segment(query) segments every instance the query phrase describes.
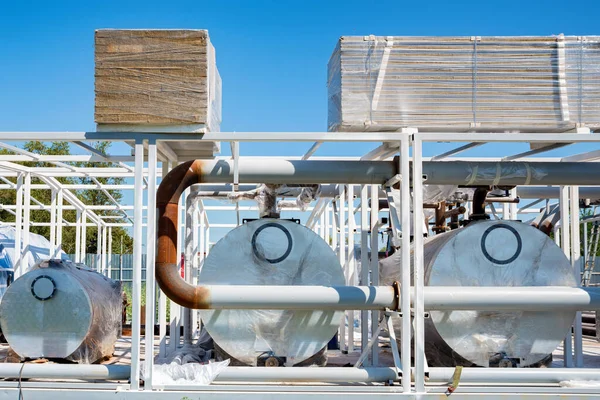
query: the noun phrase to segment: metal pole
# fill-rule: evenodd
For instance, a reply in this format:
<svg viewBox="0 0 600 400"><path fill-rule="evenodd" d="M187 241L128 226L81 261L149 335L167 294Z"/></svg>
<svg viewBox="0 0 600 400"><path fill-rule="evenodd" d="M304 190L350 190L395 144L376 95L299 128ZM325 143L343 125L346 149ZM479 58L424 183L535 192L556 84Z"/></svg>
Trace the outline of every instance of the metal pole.
<svg viewBox="0 0 600 400"><path fill-rule="evenodd" d="M51 194L50 217L50 247L49 254L50 258L56 258L56 224L57 226L56 216L57 200L56 191L53 189L51 189Z"/></svg>
<svg viewBox="0 0 600 400"><path fill-rule="evenodd" d="M346 280L348 277L348 266L346 256L346 232L345 225L346 219L345 215L346 207L345 203L346 191L345 185L340 185L339 188L339 242L338 253L340 265L342 266ZM348 347L346 327L346 313L343 314L340 326L340 338L339 342L341 352L348 352Z"/></svg>
<svg viewBox="0 0 600 400"><path fill-rule="evenodd" d="M317 368L290 367L284 368L266 368L244 367L228 367L219 374L214 382L282 382L289 383L312 382L381 382L397 381L398 377L394 368L385 367L381 368L347 368L339 367Z"/></svg>
<svg viewBox="0 0 600 400"><path fill-rule="evenodd" d="M57 203L58 207L56 215L56 224L57 228L56 237L56 246L57 254L62 248L63 226L63 198L64 196L62 188L59 188L57 194Z"/></svg>
<svg viewBox="0 0 600 400"><path fill-rule="evenodd" d="M81 235L81 239L80 252L81 250L80 258L80 262L85 263L87 262L86 258L87 250L87 213L85 210L81 210L82 212L82 218Z"/></svg>
<svg viewBox="0 0 600 400"><path fill-rule="evenodd" d="M148 146L148 178L147 189L148 199L147 226L146 285L146 304L145 327L145 337L144 390L152 390L152 384L154 356L154 323L156 307L155 298L155 271L156 231L156 190L157 168L157 147L155 139L150 139Z"/></svg>
<svg viewBox="0 0 600 400"><path fill-rule="evenodd" d="M23 258L21 250L22 248L22 227L23 223L22 219L23 215L23 174L19 174L17 178L16 199L15 234L15 253L14 279L17 279L21 274L21 265Z"/></svg>
<svg viewBox="0 0 600 400"><path fill-rule="evenodd" d="M139 390L140 363L141 321L141 287L142 281L141 277L142 267L142 243L143 239L142 220L142 210L144 193L143 184L144 150L143 140L139 139L135 143L135 176L134 183L135 187L134 194L134 226L133 251L134 255L132 289L132 317L131 360L131 373L130 377L132 390Z"/></svg>
<svg viewBox="0 0 600 400"><path fill-rule="evenodd" d="M347 188L348 221L348 243L347 266L346 270L347 272L347 285L351 286L356 285L355 258L355 252L354 233L355 227L354 204L354 187L350 184ZM354 317L355 315L354 310L348 310L346 318L348 322L348 334L347 349L349 353L354 352Z"/></svg>
<svg viewBox="0 0 600 400"><path fill-rule="evenodd" d="M529 384L542 383L558 383L564 381L598 381L598 369L576 369L552 368L463 368L460 377L460 383L483 383L488 384L511 383L525 383ZM436 383L452 383L455 372L455 368L429 368L429 382Z"/></svg>
<svg viewBox="0 0 600 400"><path fill-rule="evenodd" d="M427 161L422 164L422 173L427 176L427 184L460 185L591 185L597 185L600 174L600 163L554 162L532 162L510 161L499 162L479 161ZM393 161L341 161L262 159L258 163L256 158L240 157L239 162L239 183L269 183L278 184L283 183L326 184L330 183L359 184L383 183L397 174L397 163ZM218 160L201 160L201 183L232 183L234 179L234 160L216 159Z"/></svg>
<svg viewBox="0 0 600 400"><path fill-rule="evenodd" d="M560 189L559 205L561 218L560 222L561 226L561 246L567 258L571 258L570 243L569 195L568 186L561 186ZM564 367L572 367L573 362L572 345L572 332L570 328L563 343L564 355Z"/></svg>
<svg viewBox="0 0 600 400"><path fill-rule="evenodd" d="M77 210L76 215L76 234L75 255L75 262L80 264L81 260L81 239L82 219L82 215L81 211Z"/></svg>
<svg viewBox="0 0 600 400"><path fill-rule="evenodd" d="M401 218L402 240L401 254L402 258L401 271L401 296L400 301L402 310L410 310L410 288L411 284L410 279L410 192L410 174L409 153L410 143L408 137L403 137L400 143L400 171L402 179L401 182ZM402 313L401 352L401 361L403 369L409 369L411 365L411 352L412 324L410 312L406 311ZM403 375L402 384L403 388L403 392L407 393L411 391L411 380L405 375Z"/></svg>
<svg viewBox="0 0 600 400"><path fill-rule="evenodd" d="M201 289L209 294L210 303L205 304L205 308L219 310L231 309L302 310L373 310L396 309L397 305L396 295L392 286L288 286L224 285L204 285ZM435 310L446 311L459 310L532 311L565 310L572 311L600 308L600 287L596 288L526 286L518 287L483 287L427 286L423 288L424 296L423 310ZM416 287L409 289L413 309L415 307Z"/></svg>
<svg viewBox="0 0 600 400"><path fill-rule="evenodd" d="M103 268L101 255L102 253L102 226L100 220L98 220L97 227L97 250L96 254L95 263L96 271L100 273L103 273L102 266Z"/></svg>
<svg viewBox="0 0 600 400"><path fill-rule="evenodd" d="M414 225L413 229L414 245L414 280L415 290L414 309L415 329L414 334L415 368L415 387L417 393L424 392L425 374L424 327L424 295L423 291L424 285L423 235L424 218L423 213L423 186L422 182L423 170L423 166L421 162L422 152L422 142L418 135L415 135L413 139L413 203Z"/></svg>
<svg viewBox="0 0 600 400"><path fill-rule="evenodd" d="M130 368L126 365L86 365L82 364L76 365L47 363L49 364L21 363L0 363L0 376L4 378L23 379L49 379L53 380L64 379L95 380L126 380L129 378Z"/></svg>
<svg viewBox="0 0 600 400"><path fill-rule="evenodd" d="M102 250L101 254L102 268L102 272L105 276L110 277L108 274L108 270L107 263L108 262L107 258L108 232L108 227L104 226L102 230Z"/></svg>
<svg viewBox="0 0 600 400"><path fill-rule="evenodd" d="M159 311L158 315L159 329L160 344L159 345L159 354L161 357L165 357L167 353L167 327L166 325L167 317L166 313L167 299L166 295L159 289ZM164 177L169 171L171 166L169 162L162 162L162 176Z"/></svg>
<svg viewBox="0 0 600 400"><path fill-rule="evenodd" d="M27 255L30 250L29 248L30 240L30 212L31 198L30 194L31 182L31 174L26 172L24 179L23 204L23 217L22 240L21 262L19 265L19 270L14 272L15 279L25 273L26 273L29 266L26 262L28 258Z"/></svg>
<svg viewBox="0 0 600 400"><path fill-rule="evenodd" d="M368 234L369 230L368 209L368 191L369 187L366 185L362 185L361 188L361 268L359 284L364 286L369 284L369 249ZM369 342L368 310L363 310L361 313L361 351L365 351ZM367 365L368 359L363 364Z"/></svg>
<svg viewBox="0 0 600 400"><path fill-rule="evenodd" d="M378 247L379 243L378 239L379 221L379 185L371 185L371 247L370 272L371 284L374 286L378 285L379 281L379 272ZM378 365L379 348L377 330L379 323L379 311L371 311L371 341L373 341L373 346L371 350L371 365L376 366Z"/></svg>
<svg viewBox="0 0 600 400"><path fill-rule="evenodd" d="M576 279L576 282L581 282L580 245L580 229L579 202L579 192L578 187L574 186L569 187L570 199L570 224L572 242L571 249L571 262ZM583 368L583 353L582 330L582 318L581 311L577 311L576 314L574 324L574 342L575 364L575 368Z"/></svg>
<svg viewBox="0 0 600 400"><path fill-rule="evenodd" d="M108 227L108 245L107 249L108 253L107 257L108 259L108 267L107 265L108 270L107 274L109 278L113 279L112 276L112 239L113 241L112 234L112 227Z"/></svg>
<svg viewBox="0 0 600 400"><path fill-rule="evenodd" d="M201 201L199 197L195 195L197 188L190 186L190 193L186 198L185 207L186 213L185 217L184 252L184 277L186 282L191 283L191 271L194 269L197 258L198 247L197 228L197 214L196 209L197 201ZM183 308L183 327L184 333L183 338L184 344L192 344L192 332L191 327L192 309L187 308Z"/></svg>

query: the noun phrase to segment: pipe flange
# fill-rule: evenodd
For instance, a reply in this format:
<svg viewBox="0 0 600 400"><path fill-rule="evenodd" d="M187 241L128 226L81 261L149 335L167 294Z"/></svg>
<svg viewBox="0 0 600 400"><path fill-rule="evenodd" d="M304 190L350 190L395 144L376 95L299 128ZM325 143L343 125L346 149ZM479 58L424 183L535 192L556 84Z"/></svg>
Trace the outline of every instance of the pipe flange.
<svg viewBox="0 0 600 400"><path fill-rule="evenodd" d="M392 285L394 292L394 297L393 310L396 311L401 311L400 296L400 282L398 281L394 281Z"/></svg>
<svg viewBox="0 0 600 400"><path fill-rule="evenodd" d="M56 284L53 278L47 275L40 275L33 280L31 284L31 292L33 296L37 299L41 301L45 301L52 298L55 294L57 289Z"/></svg>

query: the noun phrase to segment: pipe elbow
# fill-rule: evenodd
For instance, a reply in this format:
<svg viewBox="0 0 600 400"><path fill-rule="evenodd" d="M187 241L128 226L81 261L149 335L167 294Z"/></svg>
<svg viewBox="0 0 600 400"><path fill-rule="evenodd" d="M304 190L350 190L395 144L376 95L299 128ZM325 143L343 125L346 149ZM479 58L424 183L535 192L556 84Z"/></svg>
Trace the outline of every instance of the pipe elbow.
<svg viewBox="0 0 600 400"><path fill-rule="evenodd" d="M157 213L158 219L156 260L155 265L155 274L158 285L166 296L178 304L187 308L200 309L210 308L210 292L206 287L189 285L181 276L179 266L180 256L177 251L178 228L179 224L179 214L178 203L183 192L191 185L202 182L203 160L193 160L181 164L171 170L163 179L157 191Z"/></svg>

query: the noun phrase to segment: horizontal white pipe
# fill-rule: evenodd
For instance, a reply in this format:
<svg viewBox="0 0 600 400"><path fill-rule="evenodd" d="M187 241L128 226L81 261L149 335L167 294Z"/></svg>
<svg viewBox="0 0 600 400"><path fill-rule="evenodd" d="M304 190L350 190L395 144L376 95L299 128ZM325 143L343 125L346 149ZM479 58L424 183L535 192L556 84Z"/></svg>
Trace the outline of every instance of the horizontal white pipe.
<svg viewBox="0 0 600 400"><path fill-rule="evenodd" d="M228 367L219 374L214 382L231 382L235 381L244 382L292 382L296 383L305 382L378 382L397 381L397 376L395 370L389 367L369 368L330 367L320 368L293 367L277 368L254 367Z"/></svg>
<svg viewBox="0 0 600 400"><path fill-rule="evenodd" d="M205 287L210 294L210 309L308 309L331 310L367 310L391 308L395 307L396 301L392 286L292 286L208 285ZM429 286L424 288L425 310L523 310L532 311L555 310L577 310L600 309L600 288L542 287L486 287L450 286L440 287ZM414 288L411 288L411 298L414 297Z"/></svg>
<svg viewBox="0 0 600 400"><path fill-rule="evenodd" d="M455 287L447 286L443 287L429 286L425 288L425 309L430 310L521 310L532 311L555 310L583 310L600 308L600 288L547 287L471 287L467 286Z"/></svg>
<svg viewBox="0 0 600 400"><path fill-rule="evenodd" d="M240 285L208 285L204 286L210 293L210 308L215 309L317 309L321 310L372 309L380 309L393 306L394 301L394 292L391 286L374 287L362 286L338 286L334 287L326 286L262 286Z"/></svg>
<svg viewBox="0 0 600 400"><path fill-rule="evenodd" d="M556 368L463 368L460 379L460 383L558 383L562 381L576 380L583 381L600 381L600 374L598 369ZM429 368L429 382L440 383L452 383L455 368Z"/></svg>
<svg viewBox="0 0 600 400"><path fill-rule="evenodd" d="M24 364L18 363L0 363L0 377L5 378L31 378L54 379L70 379L93 380L128 380L130 376L130 367L127 365L87 365L83 364L79 365L61 364L36 364L28 363Z"/></svg>

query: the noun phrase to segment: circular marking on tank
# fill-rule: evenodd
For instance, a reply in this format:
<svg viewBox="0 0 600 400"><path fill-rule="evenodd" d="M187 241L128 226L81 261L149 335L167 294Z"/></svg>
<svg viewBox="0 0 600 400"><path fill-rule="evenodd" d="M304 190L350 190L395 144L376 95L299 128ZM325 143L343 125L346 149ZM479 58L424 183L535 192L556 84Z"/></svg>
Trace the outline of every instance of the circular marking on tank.
<svg viewBox="0 0 600 400"><path fill-rule="evenodd" d="M286 259L290 254L292 250L292 238L290 233L283 225L276 223L270 223L262 224L254 233L251 240L252 248L254 255L261 260L267 261L272 264L278 263ZM267 228L275 228L281 230L285 235L287 239L287 247L284 253L280 256L276 258L268 258L264 253L263 249L257 247L257 239L259 238L259 234Z"/></svg>
<svg viewBox="0 0 600 400"><path fill-rule="evenodd" d="M487 259L493 263L497 264L502 265L508 264L512 262L520 255L522 248L522 241L520 236L516 229L506 224L501 223L492 226L485 231L481 239L481 249L484 255ZM511 232L514 236L517 242L517 247L514 254L509 258L502 260L497 259L491 256L487 250L486 240L489 234L496 229L505 229Z"/></svg>
<svg viewBox="0 0 600 400"><path fill-rule="evenodd" d="M33 280L31 284L31 292L35 298L41 301L47 300L53 297L56 291L56 285L54 279L47 275L40 275Z"/></svg>

